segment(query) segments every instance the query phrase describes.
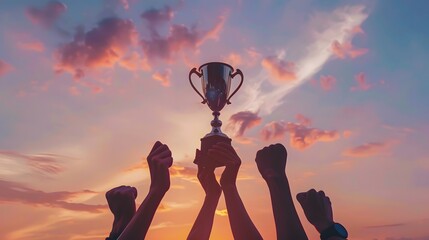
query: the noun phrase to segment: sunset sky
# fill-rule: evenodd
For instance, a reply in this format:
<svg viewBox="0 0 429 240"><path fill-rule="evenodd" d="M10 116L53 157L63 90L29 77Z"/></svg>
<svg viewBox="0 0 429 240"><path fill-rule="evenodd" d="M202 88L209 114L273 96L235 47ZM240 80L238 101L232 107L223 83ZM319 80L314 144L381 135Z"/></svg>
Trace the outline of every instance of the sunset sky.
<svg viewBox="0 0 429 240"><path fill-rule="evenodd" d="M164 198L148 232L147 239L185 239L202 204L204 193L196 178L196 166L192 163L195 151L200 145L200 138L210 131L211 112L189 85L188 76L190 69L212 61L226 62L245 74L243 86L221 112L222 129L230 137L242 161L237 183L239 192L250 215L264 239L275 239L275 229L268 188L258 172L254 159L258 149L273 143L282 142L288 150L287 172L293 195L312 188L323 189L333 202L334 219L347 227L352 240L429 240L429 234L429 65L427 59L429 55L429 0L344 1L290 0L183 1L127 0L58 1L0 0L0 239L33 240L63 239L70 240L101 240L109 234L113 218L106 204L105 191L120 185L135 185L139 192L137 206L144 198L150 185L146 157L156 139L166 143L173 152L174 163L171 169L171 188ZM217 209L211 239L232 239L223 195ZM299 204L294 202L310 239L319 239L317 231L307 222ZM198 89L201 82L194 76Z"/></svg>

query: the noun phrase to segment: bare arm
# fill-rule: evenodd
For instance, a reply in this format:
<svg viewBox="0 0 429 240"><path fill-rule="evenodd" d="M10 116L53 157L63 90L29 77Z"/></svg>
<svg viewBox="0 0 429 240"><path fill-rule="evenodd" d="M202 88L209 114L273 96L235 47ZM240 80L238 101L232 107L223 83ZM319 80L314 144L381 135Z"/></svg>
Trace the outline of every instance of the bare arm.
<svg viewBox="0 0 429 240"><path fill-rule="evenodd" d="M203 205L200 211L188 236L187 240L200 240L209 239L213 224L215 211L221 194L221 190L220 186L216 180L214 172L214 168L204 165L207 160L208 159L197 161L198 158L203 158L202 154L197 148L196 155L196 161L193 162L199 162L198 169L198 178L206 194Z"/></svg>
<svg viewBox="0 0 429 240"><path fill-rule="evenodd" d="M151 152L147 158L151 176L151 184L149 192L132 219L118 239L124 240L133 239L137 240L144 239L157 209L163 197L170 187L170 178L168 169L172 164L173 160L168 146L159 142L156 142Z"/></svg>
<svg viewBox="0 0 429 240"><path fill-rule="evenodd" d="M241 160L231 145L223 143L217 143L208 153L218 160L224 162L226 167L221 177L220 182L222 189L223 190L232 232L235 239L242 240L262 239L262 237L249 216L238 192L236 185L236 180L239 168L241 164Z"/></svg>
<svg viewBox="0 0 429 240"><path fill-rule="evenodd" d="M295 240L308 239L299 218L295 208L290 190L289 183L285 171L287 155L286 149L280 143L275 145L271 145L262 149L257 153L256 160L260 173L267 183L270 192L273 211L276 225L277 239Z"/></svg>

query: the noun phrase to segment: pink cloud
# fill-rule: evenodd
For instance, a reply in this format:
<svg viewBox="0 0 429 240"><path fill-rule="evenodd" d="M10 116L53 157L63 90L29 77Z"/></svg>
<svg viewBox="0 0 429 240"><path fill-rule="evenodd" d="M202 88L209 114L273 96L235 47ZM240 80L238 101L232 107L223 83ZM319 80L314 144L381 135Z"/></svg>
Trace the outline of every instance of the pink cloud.
<svg viewBox="0 0 429 240"><path fill-rule="evenodd" d="M231 130L235 132L235 136L240 137L244 135L245 131L260 124L261 122L261 118L257 115L259 114L248 111L243 111L233 114L230 118L227 127L227 129Z"/></svg>
<svg viewBox="0 0 429 240"><path fill-rule="evenodd" d="M296 114L295 117L299 123L305 126L310 126L312 123L311 119L308 118L301 114Z"/></svg>
<svg viewBox="0 0 429 240"><path fill-rule="evenodd" d="M385 153L393 144L393 142L391 141L387 141L385 142L372 142L363 144L352 148L346 149L343 153L344 156L360 158L368 157Z"/></svg>
<svg viewBox="0 0 429 240"><path fill-rule="evenodd" d="M150 59L159 59L167 61L172 61L174 55L186 49L189 50L197 50L200 45L209 39L216 39L223 28L226 18L223 14L218 19L217 23L210 29L205 31L196 28L195 26L190 28L181 24L170 24L169 31L166 37L160 35L157 28L162 23L169 22L174 15L170 7L165 7L164 9L158 10L153 9L145 12L142 16L148 24L150 32L150 37L141 40L141 46L146 57Z"/></svg>
<svg viewBox="0 0 429 240"><path fill-rule="evenodd" d="M13 69L11 65L0 59L0 77L4 75L8 72L12 70Z"/></svg>
<svg viewBox="0 0 429 240"><path fill-rule="evenodd" d="M291 62L285 61L273 56L270 56L263 59L261 64L270 74L271 76L277 80L282 81L292 81L296 79L295 68L295 64Z"/></svg>
<svg viewBox="0 0 429 240"><path fill-rule="evenodd" d="M53 26L56 21L61 15L65 13L67 9L66 5L58 1L49 1L44 7L40 8L34 7L30 7L26 9L26 15L33 24L38 25L44 26L49 28Z"/></svg>
<svg viewBox="0 0 429 240"><path fill-rule="evenodd" d="M238 66L242 64L242 58L240 54L236 53L231 53L224 59L225 61L226 62L232 66L236 68Z"/></svg>
<svg viewBox="0 0 429 240"><path fill-rule="evenodd" d="M80 211L94 213L98 213L107 210L107 205L93 205L81 203L74 203L67 201L73 198L85 194L93 194L96 193L88 190L77 192L58 191L60 192L45 192L40 190L36 190L19 183L2 180L0 178L0 203L20 203L29 205L34 206L42 206L54 208L61 208L74 211Z"/></svg>
<svg viewBox="0 0 429 240"><path fill-rule="evenodd" d="M142 58L137 52L133 52L129 55L124 57L119 61L119 65L124 68L130 71L135 71L140 69L146 71L150 71L152 67L151 66L146 58Z"/></svg>
<svg viewBox="0 0 429 240"><path fill-rule="evenodd" d="M368 49L363 49L365 48L360 49L356 49L351 43L351 42L340 43L340 42L336 40L332 43L331 48L331 49L334 55L338 57L338 58L345 59L346 57L355 58L365 54L368 52Z"/></svg>
<svg viewBox="0 0 429 240"><path fill-rule="evenodd" d="M328 91L332 90L332 89L336 82L336 78L332 76L328 75L329 76L321 76L320 79L320 86L321 86L323 90Z"/></svg>
<svg viewBox="0 0 429 240"><path fill-rule="evenodd" d="M310 128L309 125L312 122L308 119L301 115L297 115L297 119L302 123L295 123L280 121L276 121L269 123L263 127L261 131L261 135L264 140L280 139L284 137L288 132L290 136L290 142L291 146L297 149L304 149L309 147L317 142L328 142L337 140L341 135L335 130L328 131L315 128ZM302 120L306 118L306 121Z"/></svg>
<svg viewBox="0 0 429 240"><path fill-rule="evenodd" d="M43 52L45 49L45 47L43 43L39 41L29 41L23 42L21 41L17 43L17 47L20 49L30 51L39 52Z"/></svg>
<svg viewBox="0 0 429 240"><path fill-rule="evenodd" d="M343 136L344 138L348 138L352 136L353 134L354 133L350 130L344 130L343 132Z"/></svg>
<svg viewBox="0 0 429 240"><path fill-rule="evenodd" d="M362 72L356 75L355 74L355 79L357 83L357 86L355 86L351 87L351 90L354 91L360 91L358 90L364 91L369 90L372 86L371 84L367 83L366 78L366 77L365 73Z"/></svg>
<svg viewBox="0 0 429 240"><path fill-rule="evenodd" d="M155 72L152 76L153 79L160 82L162 86L169 87L170 85L171 70L169 69L165 69L167 70Z"/></svg>
<svg viewBox="0 0 429 240"><path fill-rule="evenodd" d="M57 59L56 71L61 72L65 71L73 74L75 79L83 78L86 69L106 67L111 67L113 66L124 58L129 47L137 41L137 34L133 22L130 20L115 18L106 18L98 23L98 25L90 31L86 32L82 28L78 28L73 41L62 45L58 50L56 55Z"/></svg>

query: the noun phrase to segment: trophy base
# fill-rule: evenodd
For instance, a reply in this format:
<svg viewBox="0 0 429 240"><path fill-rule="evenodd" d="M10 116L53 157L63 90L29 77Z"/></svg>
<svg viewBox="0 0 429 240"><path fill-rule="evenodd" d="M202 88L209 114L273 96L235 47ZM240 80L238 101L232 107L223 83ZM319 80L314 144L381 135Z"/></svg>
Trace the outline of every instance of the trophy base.
<svg viewBox="0 0 429 240"><path fill-rule="evenodd" d="M231 145L231 143L232 139L226 136L216 135L210 135L202 138L201 139L201 151L203 154L207 154L208 150L214 145L220 142L223 142L228 144ZM225 165L215 162L210 162L206 163L201 163L203 164L207 164L207 165L215 167L215 168L224 166ZM195 162L197 164L201 164L196 162Z"/></svg>

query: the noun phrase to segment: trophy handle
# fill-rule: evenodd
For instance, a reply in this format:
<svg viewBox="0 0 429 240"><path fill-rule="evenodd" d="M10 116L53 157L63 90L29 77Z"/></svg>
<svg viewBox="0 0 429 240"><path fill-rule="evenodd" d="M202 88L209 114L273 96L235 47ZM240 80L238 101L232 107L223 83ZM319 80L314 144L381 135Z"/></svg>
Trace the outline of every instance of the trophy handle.
<svg viewBox="0 0 429 240"><path fill-rule="evenodd" d="M241 76L241 80L238 86L234 91L229 97L227 100L227 104L231 104L230 100L233 95L239 90L243 82L244 78L242 71L240 69L236 69L236 72L232 74L231 75L232 80L237 74Z"/></svg>
<svg viewBox="0 0 429 240"><path fill-rule="evenodd" d="M197 71L196 68L193 68L189 73L189 81L191 85L195 92L197 92L197 94L204 100L200 103L205 104L207 101L203 96L196 88L193 83L191 78L192 74L196 74L197 76L201 78L202 76L202 74Z"/></svg>

